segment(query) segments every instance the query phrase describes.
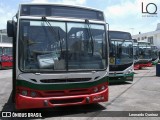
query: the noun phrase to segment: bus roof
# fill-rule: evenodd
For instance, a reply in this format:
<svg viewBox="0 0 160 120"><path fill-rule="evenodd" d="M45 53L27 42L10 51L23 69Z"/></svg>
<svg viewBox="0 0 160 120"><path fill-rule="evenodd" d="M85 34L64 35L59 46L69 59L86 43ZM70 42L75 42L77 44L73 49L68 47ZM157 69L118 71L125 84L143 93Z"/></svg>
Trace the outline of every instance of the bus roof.
<svg viewBox="0 0 160 120"><path fill-rule="evenodd" d="M84 6L76 5L68 5L60 3L22 3L18 5L21 5L19 6L26 5L44 5L57 6L61 6L70 7L74 7L84 9L92 10L102 12L104 11L97 9Z"/></svg>
<svg viewBox="0 0 160 120"><path fill-rule="evenodd" d="M123 39L128 40L126 39L131 40L132 39L131 34L129 32L119 31L109 31L109 37L112 39Z"/></svg>
<svg viewBox="0 0 160 120"><path fill-rule="evenodd" d="M29 4L20 4L19 13L20 16L33 16L35 17L42 16L40 17L45 16L49 17L51 16L57 18L55 17L62 18L71 18L86 19L100 21L105 21L105 19L103 11L91 8L79 6L72 5L56 4L42 3L44 4L31 3L27 3Z"/></svg>
<svg viewBox="0 0 160 120"><path fill-rule="evenodd" d="M14 46L10 43L0 43L0 47L11 47Z"/></svg>
<svg viewBox="0 0 160 120"><path fill-rule="evenodd" d="M145 43L148 44L146 43L150 44L150 42L142 41L138 41L138 43Z"/></svg>
<svg viewBox="0 0 160 120"><path fill-rule="evenodd" d="M130 34L130 32L120 31L113 30L109 30L109 32L114 32L121 33L125 33Z"/></svg>

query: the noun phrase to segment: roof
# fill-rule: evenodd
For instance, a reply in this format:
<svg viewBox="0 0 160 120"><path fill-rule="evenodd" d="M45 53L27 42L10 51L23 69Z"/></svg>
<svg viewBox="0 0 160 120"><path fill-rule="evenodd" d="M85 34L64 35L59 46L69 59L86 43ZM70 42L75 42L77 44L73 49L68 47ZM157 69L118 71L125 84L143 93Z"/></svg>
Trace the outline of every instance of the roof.
<svg viewBox="0 0 160 120"><path fill-rule="evenodd" d="M74 5L58 4L54 3L23 3L18 5L21 5L19 6L24 5L45 5L56 6L60 6L73 7L84 9L92 10L102 12L104 11L97 9L84 6Z"/></svg>
<svg viewBox="0 0 160 120"><path fill-rule="evenodd" d="M114 32L125 33L129 33L130 35L130 32L120 31L113 30L109 30L109 32Z"/></svg>
<svg viewBox="0 0 160 120"><path fill-rule="evenodd" d="M142 41L138 41L138 43L149 43L151 42Z"/></svg>
<svg viewBox="0 0 160 120"><path fill-rule="evenodd" d="M134 37L145 36L149 35L153 35L160 34L160 30L156 30L158 31L154 31L143 33L131 36Z"/></svg>
<svg viewBox="0 0 160 120"><path fill-rule="evenodd" d="M0 43L0 47L12 47L12 44L10 43Z"/></svg>
<svg viewBox="0 0 160 120"><path fill-rule="evenodd" d="M0 33L7 33L7 30L6 29L2 29L1 28Z"/></svg>

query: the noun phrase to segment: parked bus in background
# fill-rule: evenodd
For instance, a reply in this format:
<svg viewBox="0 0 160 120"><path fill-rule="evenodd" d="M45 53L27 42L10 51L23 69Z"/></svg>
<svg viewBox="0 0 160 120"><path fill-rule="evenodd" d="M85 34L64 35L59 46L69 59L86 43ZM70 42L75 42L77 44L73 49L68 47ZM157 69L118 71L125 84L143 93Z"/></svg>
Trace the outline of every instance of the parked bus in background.
<svg viewBox="0 0 160 120"><path fill-rule="evenodd" d="M159 52L158 48L154 45L151 45L151 52L152 60L152 64L155 65L158 63L159 59Z"/></svg>
<svg viewBox="0 0 160 120"><path fill-rule="evenodd" d="M81 104L87 104L108 101L108 80L109 76L108 65L108 45L107 26L103 12L95 9L77 6L62 5L56 4L21 4L16 16L17 21L7 21L7 28L8 36L13 37L14 49L14 56L16 56L14 60L13 77L13 100L17 109L45 108L59 106L67 106Z"/></svg>
<svg viewBox="0 0 160 120"><path fill-rule="evenodd" d="M109 31L109 35L110 49L110 63L109 72L109 82L120 82L129 81L133 81L134 74L133 72L134 70L133 65L134 61L133 56L133 41L130 33L126 32L118 31Z"/></svg>
<svg viewBox="0 0 160 120"><path fill-rule="evenodd" d="M143 67L151 67L152 65L151 49L151 46L149 42L138 42L139 52L139 59L138 63L139 65L139 69L141 69Z"/></svg>
<svg viewBox="0 0 160 120"><path fill-rule="evenodd" d="M6 43L0 43L0 69L2 69L11 68L12 66L12 44Z"/></svg>
<svg viewBox="0 0 160 120"><path fill-rule="evenodd" d="M3 69L12 68L12 39L8 37L7 36L6 30L2 29L4 30L0 30L0 70Z"/></svg>
<svg viewBox="0 0 160 120"><path fill-rule="evenodd" d="M139 58L139 50L138 43L136 39L133 39L133 49L134 63L134 70L140 69L139 68L139 62L138 64Z"/></svg>

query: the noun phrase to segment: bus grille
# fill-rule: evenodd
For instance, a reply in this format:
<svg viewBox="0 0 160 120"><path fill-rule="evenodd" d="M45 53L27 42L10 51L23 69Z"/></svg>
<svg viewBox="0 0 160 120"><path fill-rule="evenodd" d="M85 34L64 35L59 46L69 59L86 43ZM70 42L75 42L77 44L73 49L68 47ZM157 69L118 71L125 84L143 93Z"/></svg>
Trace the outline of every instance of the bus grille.
<svg viewBox="0 0 160 120"><path fill-rule="evenodd" d="M129 64L117 65L110 65L109 67L109 71L122 71L131 66L133 63L127 63Z"/></svg>
<svg viewBox="0 0 160 120"><path fill-rule="evenodd" d="M55 104L63 104L76 103L81 102L85 99L83 98L70 98L66 99L58 99L50 100L50 103Z"/></svg>
<svg viewBox="0 0 160 120"><path fill-rule="evenodd" d="M91 94L92 93L90 89L75 89L71 90L65 90L51 91L53 90L49 91L45 91L41 92L41 96L44 97L52 97L65 96L76 95L80 95Z"/></svg>
<svg viewBox="0 0 160 120"><path fill-rule="evenodd" d="M39 80L43 83L58 83L71 82L82 82L89 81L92 79L90 78L71 78L67 79L45 79Z"/></svg>

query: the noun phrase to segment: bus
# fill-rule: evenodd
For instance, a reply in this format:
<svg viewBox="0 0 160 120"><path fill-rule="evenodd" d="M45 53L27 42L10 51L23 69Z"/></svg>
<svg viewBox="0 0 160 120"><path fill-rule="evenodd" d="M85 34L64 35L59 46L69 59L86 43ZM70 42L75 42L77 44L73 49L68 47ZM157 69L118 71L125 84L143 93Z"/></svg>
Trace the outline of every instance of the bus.
<svg viewBox="0 0 160 120"><path fill-rule="evenodd" d="M7 22L7 30L8 36L13 37L14 64L13 71L13 95L12 99L15 104L16 109L48 108L58 106L64 106L89 104L108 101L108 81L109 77L108 56L108 37L107 31L109 25L106 23L104 15L102 11L95 9L86 7L55 4L33 4L20 4L18 12L13 19Z"/></svg>
<svg viewBox="0 0 160 120"><path fill-rule="evenodd" d="M139 64L139 68L137 69L140 69L144 67L151 67L152 65L151 49L151 44L148 42L146 42L138 41L139 55L139 60L137 64Z"/></svg>
<svg viewBox="0 0 160 120"><path fill-rule="evenodd" d="M121 31L109 31L109 36L110 48L110 52L109 69L109 83L116 82L133 81L134 73L133 74L134 69L133 66L134 62L133 57L133 41L130 33Z"/></svg>
<svg viewBox="0 0 160 120"><path fill-rule="evenodd" d="M138 70L139 68L139 63L138 65L139 57L139 50L138 43L136 39L133 39L133 49L134 63L134 70Z"/></svg>
<svg viewBox="0 0 160 120"><path fill-rule="evenodd" d="M151 46L151 52L152 60L152 64L155 65L158 63L159 59L159 51L157 47L158 46L152 45Z"/></svg>
<svg viewBox="0 0 160 120"><path fill-rule="evenodd" d="M0 43L0 69L12 68L12 44L10 43Z"/></svg>
<svg viewBox="0 0 160 120"><path fill-rule="evenodd" d="M140 69L143 67L151 67L152 65L152 55L151 44L148 42L144 42L140 41L142 42L138 42L139 50L139 59Z"/></svg>

